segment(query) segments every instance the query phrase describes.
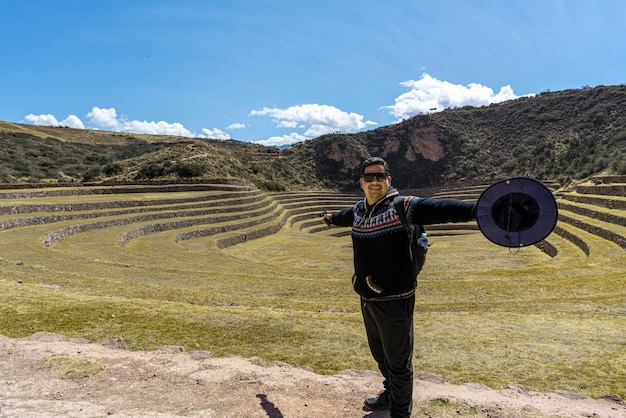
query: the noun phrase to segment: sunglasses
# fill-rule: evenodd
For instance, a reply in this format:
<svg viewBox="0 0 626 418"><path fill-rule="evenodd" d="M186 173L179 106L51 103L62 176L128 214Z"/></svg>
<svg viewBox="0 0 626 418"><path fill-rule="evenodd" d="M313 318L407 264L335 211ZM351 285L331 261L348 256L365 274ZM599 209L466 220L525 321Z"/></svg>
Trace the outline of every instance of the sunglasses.
<svg viewBox="0 0 626 418"><path fill-rule="evenodd" d="M366 173L361 176L365 182L372 182L375 177L377 181L380 182L386 181L388 177L388 173Z"/></svg>

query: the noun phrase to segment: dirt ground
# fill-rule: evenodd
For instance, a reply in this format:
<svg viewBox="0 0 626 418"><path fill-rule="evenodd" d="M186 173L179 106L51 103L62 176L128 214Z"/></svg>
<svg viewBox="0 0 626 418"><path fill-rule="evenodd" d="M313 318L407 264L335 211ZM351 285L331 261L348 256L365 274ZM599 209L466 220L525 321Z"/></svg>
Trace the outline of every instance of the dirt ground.
<svg viewBox="0 0 626 418"><path fill-rule="evenodd" d="M160 418L181 417L271 417L348 418L355 417L388 418L388 412L369 413L362 410L363 398L380 392L382 379L379 374L371 371L347 370L332 376L318 375L309 370L278 363L264 364L258 359L233 357L215 358L208 352L184 352L180 347L166 347L150 352L136 352L114 347L112 343L97 344L48 333L38 333L26 338L14 340L0 335L0 417L156 417ZM626 404L617 395L593 399L565 392L541 392L515 385L498 391L474 384L454 385L441 376L417 373L414 385L414 416L441 417L465 416L480 417L626 417ZM58 370L46 366L46 359L59 354L91 359L105 367L97 375L76 379L62 378Z"/></svg>

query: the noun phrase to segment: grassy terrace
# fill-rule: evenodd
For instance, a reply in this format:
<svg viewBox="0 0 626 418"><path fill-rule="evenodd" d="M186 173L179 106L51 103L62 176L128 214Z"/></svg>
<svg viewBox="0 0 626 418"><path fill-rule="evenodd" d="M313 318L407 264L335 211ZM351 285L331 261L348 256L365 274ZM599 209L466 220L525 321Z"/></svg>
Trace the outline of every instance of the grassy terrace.
<svg viewBox="0 0 626 418"><path fill-rule="evenodd" d="M98 341L119 337L133 349L151 350L164 345L181 345L188 351L203 349L222 355L258 356L267 361L280 360L296 366L310 366L318 373L333 373L345 369L376 369L369 356L360 317L358 299L349 286L352 273L351 241L345 228L326 228L317 216L324 210L335 211L353 204L360 196L335 193L265 193L245 187L223 185L159 188L110 189L74 187L59 195L59 189L0 190L0 334L21 338L41 330ZM540 246L511 250L493 245L469 224L430 227L431 249L419 282L416 310L416 371L442 374L454 382L477 382L496 388L516 383L542 390L561 389L592 396L614 393L626 398L626 251L615 236L626 236L624 224L619 224L626 211L574 198L593 195L591 187L585 193L561 192L558 229L543 243L554 249L549 256ZM437 196L477 199L481 187L440 191ZM625 197L602 194L596 198L617 201Z"/></svg>

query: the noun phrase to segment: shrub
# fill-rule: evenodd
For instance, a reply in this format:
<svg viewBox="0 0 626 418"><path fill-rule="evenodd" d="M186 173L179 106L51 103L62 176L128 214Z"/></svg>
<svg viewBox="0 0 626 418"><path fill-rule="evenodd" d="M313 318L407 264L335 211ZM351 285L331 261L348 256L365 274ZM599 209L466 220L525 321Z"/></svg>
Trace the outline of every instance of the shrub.
<svg viewBox="0 0 626 418"><path fill-rule="evenodd" d="M262 183L260 188L263 190L268 191L285 191L286 187L282 184L276 181L272 180L270 180Z"/></svg>
<svg viewBox="0 0 626 418"><path fill-rule="evenodd" d="M172 168L172 172L176 173L179 177L184 178L189 178L198 177L202 176L205 172L205 167L199 164L182 163L178 163Z"/></svg>
<svg viewBox="0 0 626 418"><path fill-rule="evenodd" d="M138 171L136 178L139 179L152 179L160 177L164 175L165 171L164 167L158 164L151 163L141 167Z"/></svg>
<svg viewBox="0 0 626 418"><path fill-rule="evenodd" d="M83 178L85 181L89 181L97 179L102 173L101 167L97 166L91 166L93 167L89 167L85 172L84 171Z"/></svg>
<svg viewBox="0 0 626 418"><path fill-rule="evenodd" d="M102 170L105 175L110 176L120 174L123 172L123 168L121 164L117 163L109 163L104 166Z"/></svg>

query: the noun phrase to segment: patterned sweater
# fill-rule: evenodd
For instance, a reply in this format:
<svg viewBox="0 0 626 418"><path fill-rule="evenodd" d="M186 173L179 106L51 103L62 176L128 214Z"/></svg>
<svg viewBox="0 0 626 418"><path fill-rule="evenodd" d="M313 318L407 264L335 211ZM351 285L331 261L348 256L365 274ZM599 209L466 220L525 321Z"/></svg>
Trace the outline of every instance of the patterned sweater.
<svg viewBox="0 0 626 418"><path fill-rule="evenodd" d="M405 230L393 204L394 197L400 195L396 189L390 188L386 197L382 199L372 206L368 205L365 199L356 203L352 208L347 208L332 215L331 222L338 226L351 226L354 256L353 288L363 298L369 300L389 300L410 297L414 292L416 286L409 249L409 238ZM452 222L463 222L476 219L475 203L454 199L435 199L406 196L405 201L405 209L409 223L425 225Z"/></svg>

